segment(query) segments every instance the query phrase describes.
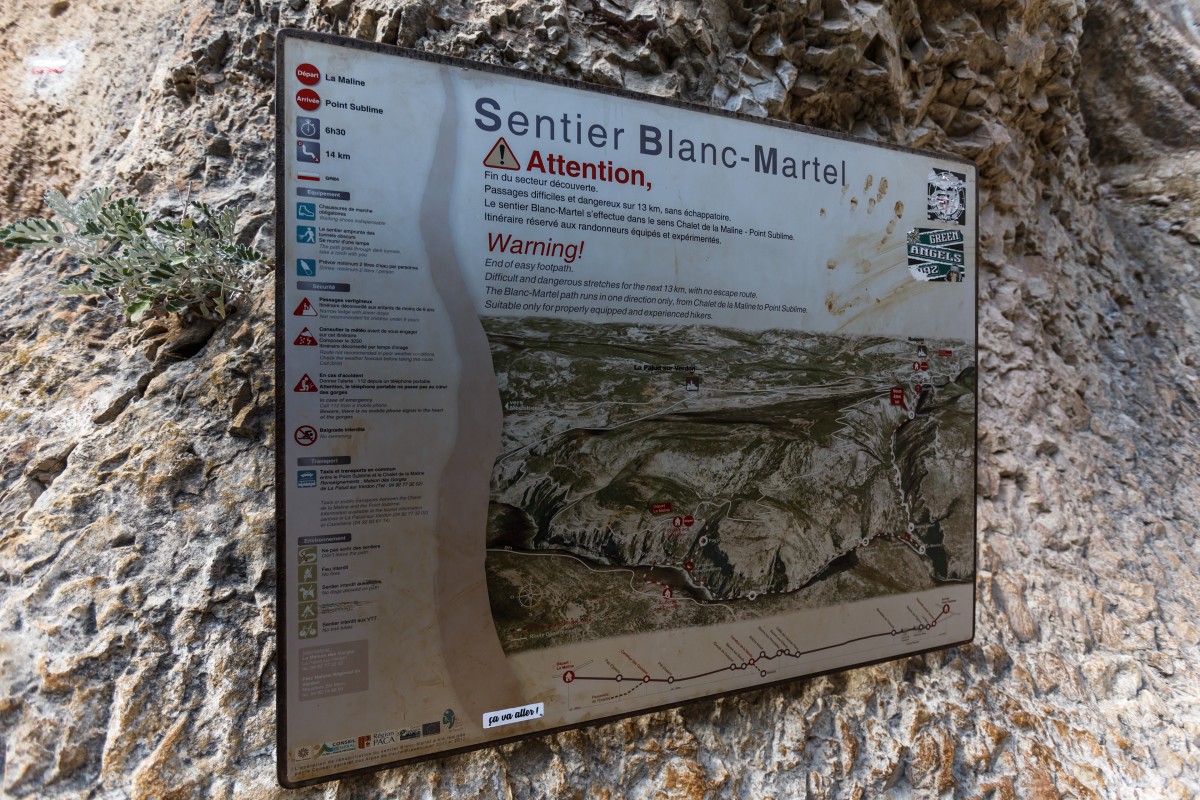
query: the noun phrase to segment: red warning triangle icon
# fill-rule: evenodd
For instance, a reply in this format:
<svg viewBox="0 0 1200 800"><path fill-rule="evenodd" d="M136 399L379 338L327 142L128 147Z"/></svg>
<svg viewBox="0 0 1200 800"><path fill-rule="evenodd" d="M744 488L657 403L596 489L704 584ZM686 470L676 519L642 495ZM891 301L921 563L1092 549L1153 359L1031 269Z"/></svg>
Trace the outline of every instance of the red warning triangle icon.
<svg viewBox="0 0 1200 800"><path fill-rule="evenodd" d="M519 160L508 145L505 139L501 136L483 161L484 165L492 168L512 170L521 170L521 165Z"/></svg>
<svg viewBox="0 0 1200 800"><path fill-rule="evenodd" d="M294 391L304 393L315 393L319 391L317 386L307 373L306 373L295 386Z"/></svg>
<svg viewBox="0 0 1200 800"><path fill-rule="evenodd" d="M317 311L307 298L303 298L301 302L293 313L298 316L318 316Z"/></svg>
<svg viewBox="0 0 1200 800"><path fill-rule="evenodd" d="M307 327L304 327L294 342L294 345L299 346L317 346L318 342Z"/></svg>

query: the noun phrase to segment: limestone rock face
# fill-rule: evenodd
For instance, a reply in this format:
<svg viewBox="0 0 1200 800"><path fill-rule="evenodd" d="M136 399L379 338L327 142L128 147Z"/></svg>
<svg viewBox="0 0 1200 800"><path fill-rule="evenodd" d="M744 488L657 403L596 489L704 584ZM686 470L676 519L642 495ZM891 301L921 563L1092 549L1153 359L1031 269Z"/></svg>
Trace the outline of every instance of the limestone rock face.
<svg viewBox="0 0 1200 800"><path fill-rule="evenodd" d="M1180 58L1180 50L1200 46L1200 3L1195 0L1173 0L1148 7L1143 4L1113 4L1087 16L1086 39L1106 46L1087 48L1083 52L1081 94L1091 130L1091 150L1094 161L1105 164L1144 160L1151 151L1194 149L1200 137L1200 67L1194 58Z"/></svg>
<svg viewBox="0 0 1200 800"><path fill-rule="evenodd" d="M1200 542L1200 419L1200 228L1200 62L1195 0L880 0L794 0L758 6L713 0L512 0L138 0L8 0L0 8L0 71L7 89L0 119L0 219L38 213L43 189L120 185L160 210L178 209L190 198L245 206L241 239L271 250L273 44L281 25L323 30L662 95L967 156L980 166L981 234L978 638L972 645L294 792L294 797L565 797L570 798L1193 797L1200 792ZM273 303L267 286L215 331L161 321L125 328L111 308L58 295L53 283L79 268L49 255L1 256L0 280L0 794L9 797L261 798L286 796L274 779Z"/></svg>

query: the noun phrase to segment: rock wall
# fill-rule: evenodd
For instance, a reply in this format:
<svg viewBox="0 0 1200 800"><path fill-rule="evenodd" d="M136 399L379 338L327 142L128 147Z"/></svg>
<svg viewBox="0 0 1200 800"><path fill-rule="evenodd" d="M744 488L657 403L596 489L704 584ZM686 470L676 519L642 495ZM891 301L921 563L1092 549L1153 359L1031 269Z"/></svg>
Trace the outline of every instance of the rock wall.
<svg viewBox="0 0 1200 800"><path fill-rule="evenodd" d="M1200 46L1200 31L1195 20L1200 14L1200 2L1179 0L1151 8L1138 4L1115 6L1089 16L1086 27L1088 40L1106 45L1085 49L1082 67L1081 95L1091 130L1091 154L1098 163L1110 165L1148 160L1165 152L1193 150L1200 141L1200 66L1194 58L1180 57L1181 46Z"/></svg>
<svg viewBox="0 0 1200 800"><path fill-rule="evenodd" d="M1200 296L1195 288L1200 231L1192 231L1200 167L1196 83L1200 62L1186 22L1194 1L792 0L762 6L715 0L519 0L506 4L484 0L142 0L136 3L10 0L0 10L0 72L9 91L0 124L0 219L35 213L48 185L71 193L105 183L126 187L160 210L178 209L188 198L246 206L241 238L269 251L272 233L272 81L274 32L282 25L324 30L648 92L966 156L979 164L982 243L978 629L973 645L291 793L295 797L1033 797L1191 797L1200 791L1200 667L1197 431ZM52 283L79 268L46 254L0 260L0 792L11 797L282 798L274 778L272 297L268 286L216 331L159 322L128 328L97 302L59 297Z"/></svg>

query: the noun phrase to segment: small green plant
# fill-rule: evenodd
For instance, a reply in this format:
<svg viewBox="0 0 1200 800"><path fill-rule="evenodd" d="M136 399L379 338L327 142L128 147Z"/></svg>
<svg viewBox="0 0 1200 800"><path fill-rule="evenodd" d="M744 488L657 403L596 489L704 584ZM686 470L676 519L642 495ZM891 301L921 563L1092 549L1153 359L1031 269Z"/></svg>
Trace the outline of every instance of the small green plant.
<svg viewBox="0 0 1200 800"><path fill-rule="evenodd" d="M0 228L0 245L18 249L59 248L77 257L90 271L85 277L60 281L60 288L67 294L103 295L118 303L132 322L150 314L193 312L211 319L224 319L237 297L250 291L257 278L269 270L272 262L263 254L234 240L234 228L240 209L233 207L217 210L204 203L191 202L197 217L186 214L181 220L151 219L132 199L112 199L112 188L97 188L72 203L56 190L47 191L44 201L56 217L26 219Z"/></svg>

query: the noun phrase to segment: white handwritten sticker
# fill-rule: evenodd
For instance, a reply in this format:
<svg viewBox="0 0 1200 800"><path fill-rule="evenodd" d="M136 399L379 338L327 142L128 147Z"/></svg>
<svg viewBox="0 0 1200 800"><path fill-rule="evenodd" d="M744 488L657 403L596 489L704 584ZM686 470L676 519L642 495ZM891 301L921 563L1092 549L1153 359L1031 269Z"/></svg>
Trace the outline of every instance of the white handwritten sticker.
<svg viewBox="0 0 1200 800"><path fill-rule="evenodd" d="M483 717L483 728L487 729L526 721L544 717L544 703L536 703L517 707L485 713Z"/></svg>

